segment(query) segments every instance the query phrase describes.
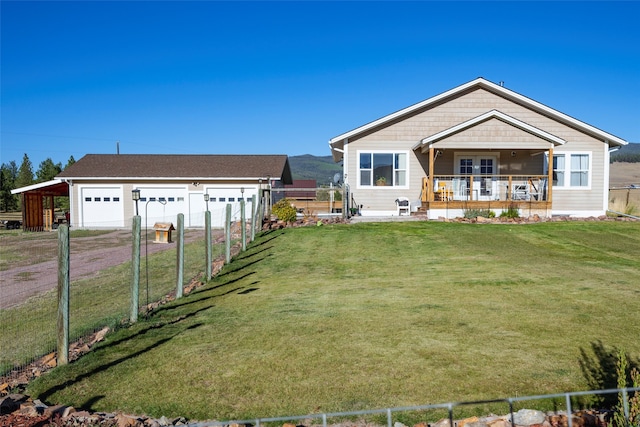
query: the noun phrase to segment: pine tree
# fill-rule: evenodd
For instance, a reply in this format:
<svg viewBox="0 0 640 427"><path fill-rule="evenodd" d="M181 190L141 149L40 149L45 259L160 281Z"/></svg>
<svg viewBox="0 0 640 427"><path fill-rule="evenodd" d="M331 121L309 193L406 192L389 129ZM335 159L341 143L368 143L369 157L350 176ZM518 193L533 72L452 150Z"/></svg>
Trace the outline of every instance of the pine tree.
<svg viewBox="0 0 640 427"><path fill-rule="evenodd" d="M63 170L65 170L76 162L73 156L70 156L66 165Z"/></svg>
<svg viewBox="0 0 640 427"><path fill-rule="evenodd" d="M38 170L36 173L36 183L44 182L52 180L62 171L61 163L54 164L53 160L51 158L47 158L47 159L41 162Z"/></svg>
<svg viewBox="0 0 640 427"><path fill-rule="evenodd" d="M3 164L0 168L0 210L8 212L18 210L18 204L19 196L11 194L11 190L15 188L15 183L18 173L18 169L15 161L11 161L9 164Z"/></svg>
<svg viewBox="0 0 640 427"><path fill-rule="evenodd" d="M25 153L16 178L15 183L16 188L28 186L34 183L34 177L32 164L27 154Z"/></svg>

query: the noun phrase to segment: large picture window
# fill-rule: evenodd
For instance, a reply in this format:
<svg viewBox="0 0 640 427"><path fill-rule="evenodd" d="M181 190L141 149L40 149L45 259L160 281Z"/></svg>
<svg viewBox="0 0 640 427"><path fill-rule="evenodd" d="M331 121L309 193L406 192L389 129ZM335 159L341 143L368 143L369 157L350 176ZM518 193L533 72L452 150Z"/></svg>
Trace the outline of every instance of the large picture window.
<svg viewBox="0 0 640 427"><path fill-rule="evenodd" d="M407 163L408 153L378 152L361 152L359 155L359 174L361 186L407 186Z"/></svg>
<svg viewBox="0 0 640 427"><path fill-rule="evenodd" d="M564 153L560 154L554 154L553 159L553 183L554 187L577 188L584 188L590 186L589 178L590 174L590 154L586 153Z"/></svg>

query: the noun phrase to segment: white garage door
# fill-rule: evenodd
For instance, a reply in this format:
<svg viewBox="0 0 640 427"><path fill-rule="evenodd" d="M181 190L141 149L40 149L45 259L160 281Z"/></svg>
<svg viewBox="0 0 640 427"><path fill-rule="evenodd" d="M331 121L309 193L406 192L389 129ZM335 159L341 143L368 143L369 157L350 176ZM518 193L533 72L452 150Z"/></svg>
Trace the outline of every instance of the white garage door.
<svg viewBox="0 0 640 427"><path fill-rule="evenodd" d="M122 187L82 187L80 190L80 198L81 202L80 211L80 227L89 228L120 228L124 227L124 214L122 192Z"/></svg>
<svg viewBox="0 0 640 427"><path fill-rule="evenodd" d="M139 187L141 197L139 203L139 213L141 217L142 227L153 228L153 225L158 222L165 223L169 222L176 226L177 224L177 215L181 213L185 214L187 205L185 198L188 193L185 187Z"/></svg>
<svg viewBox="0 0 640 427"><path fill-rule="evenodd" d="M208 193L210 198L209 203L209 209L211 212L212 227L223 227L226 219L226 205L231 204L232 221L238 221L241 217L241 211L240 202L244 197L245 201L245 216L247 220L251 219L252 208L251 199L253 195L257 195L258 191L257 187L253 188L249 187L206 187L204 191ZM241 188L245 189L243 193ZM200 195L202 201L203 195ZM207 208L203 206L203 210Z"/></svg>

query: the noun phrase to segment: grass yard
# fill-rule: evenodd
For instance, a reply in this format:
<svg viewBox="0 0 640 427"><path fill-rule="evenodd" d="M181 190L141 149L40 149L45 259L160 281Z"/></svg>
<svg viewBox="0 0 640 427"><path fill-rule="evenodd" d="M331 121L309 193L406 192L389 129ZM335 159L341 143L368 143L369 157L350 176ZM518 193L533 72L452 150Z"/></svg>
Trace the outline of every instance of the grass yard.
<svg viewBox="0 0 640 427"><path fill-rule="evenodd" d="M130 316L131 261L99 271L94 275L73 281L70 287L70 333L72 341L105 326L115 327ZM48 353L56 347L57 290L53 290L30 298L23 304L0 311L0 374L4 374L14 367L32 361L35 355ZM144 256L144 246L143 242L140 277L139 302L140 306L156 301L176 289L176 250L171 250L150 254L147 261ZM42 262L56 255L57 233L24 233L15 237L19 245L7 239L3 241L17 254L15 263ZM204 238L184 245L184 277L185 283L205 270L205 255ZM213 258L224 253L224 245L213 245ZM88 232L73 231L72 239L86 236ZM146 269L148 263L150 288L146 288ZM100 232L90 232L96 235Z"/></svg>
<svg viewBox="0 0 640 427"><path fill-rule="evenodd" d="M589 354L594 343L625 350L636 361L640 353L640 267L640 223L589 222L544 223L531 225L481 225L427 222L367 223L279 230L262 235L209 284L181 300L160 309L130 328L118 330L78 362L53 370L30 385L28 392L50 403L63 403L95 410L222 420L344 411L585 390L589 387L580 369L581 350Z"/></svg>

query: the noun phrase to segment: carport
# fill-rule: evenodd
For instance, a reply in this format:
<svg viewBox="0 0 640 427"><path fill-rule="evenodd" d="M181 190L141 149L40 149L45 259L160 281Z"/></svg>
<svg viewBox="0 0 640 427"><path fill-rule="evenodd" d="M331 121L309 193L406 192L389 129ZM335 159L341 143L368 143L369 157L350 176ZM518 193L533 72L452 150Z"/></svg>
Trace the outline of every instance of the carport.
<svg viewBox="0 0 640 427"><path fill-rule="evenodd" d="M22 228L25 231L47 231L52 229L54 217L54 197L69 196L69 186L67 182L60 180L52 180L12 190L12 194L21 194ZM45 208L45 200L48 200L48 208Z"/></svg>

